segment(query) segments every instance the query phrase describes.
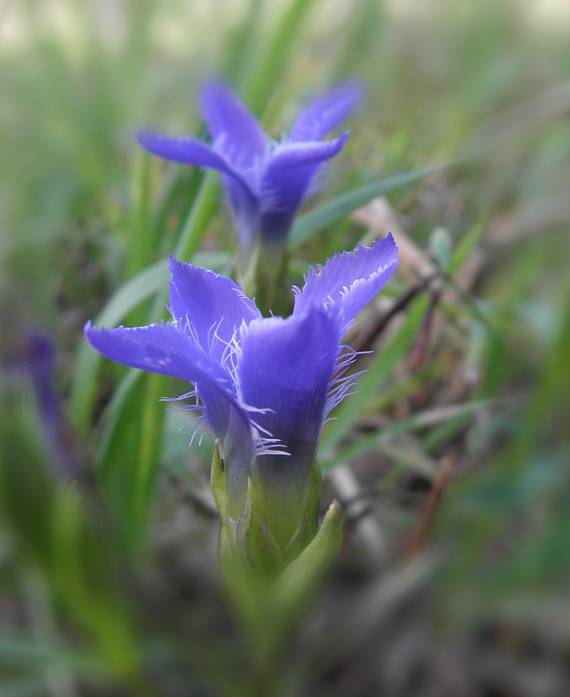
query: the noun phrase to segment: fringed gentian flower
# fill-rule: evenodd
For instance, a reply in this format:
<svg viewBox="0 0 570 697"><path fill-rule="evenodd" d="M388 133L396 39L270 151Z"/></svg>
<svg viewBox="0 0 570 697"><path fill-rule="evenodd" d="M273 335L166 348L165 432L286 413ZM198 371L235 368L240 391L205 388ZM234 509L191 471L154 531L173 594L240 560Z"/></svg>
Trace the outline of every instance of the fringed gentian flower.
<svg viewBox="0 0 570 697"><path fill-rule="evenodd" d="M170 137L149 132L139 132L138 141L148 151L165 159L215 170L221 173L238 233L238 245L241 258L246 260L259 240L264 246L282 248L296 212L308 191L315 175L323 163L339 153L348 135L344 132L334 139L323 141L324 137L339 126L350 114L360 97L360 90L356 84L347 84L313 101L299 114L286 138L281 142L274 142L263 132L256 120L232 92L220 83L210 82L204 87L201 97L201 110L212 139L210 146L190 136Z"/></svg>
<svg viewBox="0 0 570 697"><path fill-rule="evenodd" d="M309 270L302 289L294 288L295 301L292 316L263 318L252 299L247 298L236 283L209 270L171 259L169 306L172 321L142 327L109 329L86 326L84 335L94 348L106 357L128 366L187 380L195 387L181 398L197 398L193 409L200 412L205 427L218 439L226 469L226 493L229 517L237 522L244 512L250 479L254 487L265 526L281 550L286 547L301 524L320 431L327 414L351 390L354 376L345 375L356 353L341 344L341 338L358 311L382 288L398 264L398 251L391 234L372 245L336 255L324 266Z"/></svg>

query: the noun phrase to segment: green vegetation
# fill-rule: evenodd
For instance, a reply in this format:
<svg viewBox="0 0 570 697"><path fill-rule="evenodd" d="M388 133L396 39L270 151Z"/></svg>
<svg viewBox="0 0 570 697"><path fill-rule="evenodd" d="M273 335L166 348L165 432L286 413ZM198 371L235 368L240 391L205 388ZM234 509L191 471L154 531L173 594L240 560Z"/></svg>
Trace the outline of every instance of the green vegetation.
<svg viewBox="0 0 570 697"><path fill-rule="evenodd" d="M569 690L570 472L570 254L568 182L570 178L570 18L565 3L352 0L344 2L286 0L202 3L136 1L43 3L27 0L2 10L0 157L0 316L2 324L0 402L0 694L4 697L72 697L113 694L152 697L199 695L407 695L412 688L417 695L563 695ZM169 411L159 400L183 391L172 380L119 368L92 351L81 338L88 317L109 325L155 322L164 315L167 253L228 273L234 249L231 226L215 176L146 157L131 137L138 125L154 125L165 131L202 133L193 96L202 76L213 73L225 76L277 138L307 97L350 75L366 85L367 102L351 120L351 138L293 227L290 249L292 282L298 282L306 266L392 230L403 260L384 297L366 311L347 339L356 349L377 351L360 359L360 389L339 407L323 433L319 457L328 499L338 498L346 514L342 557L291 638L290 652L273 661L260 693L257 637L241 635L215 573L216 521L208 487L211 443L188 445L193 416ZM72 471L50 439L32 389L28 336L33 330L47 333L55 344L55 388L62 401ZM524 675L533 646L552 692L525 692ZM446 659L458 667L458 684L440 678Z"/></svg>

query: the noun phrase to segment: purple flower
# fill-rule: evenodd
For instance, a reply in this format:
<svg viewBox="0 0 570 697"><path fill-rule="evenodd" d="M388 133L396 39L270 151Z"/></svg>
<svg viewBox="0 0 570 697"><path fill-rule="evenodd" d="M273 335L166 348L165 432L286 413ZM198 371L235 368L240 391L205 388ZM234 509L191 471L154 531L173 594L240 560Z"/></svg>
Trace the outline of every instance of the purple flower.
<svg viewBox="0 0 570 697"><path fill-rule="evenodd" d="M299 525L303 513L308 482L322 424L328 412L346 395L354 382L345 374L356 353L339 342L357 312L382 288L398 264L398 251L391 234L367 248L360 246L353 252L339 253L324 266L309 270L302 289L294 288L295 300L293 314L287 318L275 317L263 318L254 302L245 296L236 283L211 271L170 259L169 309L173 321L141 327L109 329L86 326L85 337L95 349L108 358L135 368L169 375L193 383L194 389L180 398L196 398L196 404L189 407L200 412L205 426L219 441L226 469L229 516L238 521L243 511L250 476L258 489L261 509L266 512L271 533L280 545L285 546Z"/></svg>
<svg viewBox="0 0 570 697"><path fill-rule="evenodd" d="M201 109L212 139L212 144L208 145L190 136L170 137L145 131L138 134L138 141L148 151L165 159L215 170L221 173L237 228L239 247L247 253L260 236L264 243L283 245L295 214L308 191L312 180L322 164L340 152L347 137L347 132L327 141L320 140L340 125L352 111L360 97L360 88L354 84L347 84L326 95L311 102L298 116L285 140L278 143L271 140L261 129L257 121L231 91L218 82L206 83L201 96Z"/></svg>
<svg viewBox="0 0 570 697"><path fill-rule="evenodd" d="M56 469L58 475L67 479L74 479L80 474L81 462L73 432L65 416L59 396L54 387L54 373L55 353L53 344L47 335L37 332L31 332L21 346L21 363L29 373L36 400L38 414L51 461Z"/></svg>

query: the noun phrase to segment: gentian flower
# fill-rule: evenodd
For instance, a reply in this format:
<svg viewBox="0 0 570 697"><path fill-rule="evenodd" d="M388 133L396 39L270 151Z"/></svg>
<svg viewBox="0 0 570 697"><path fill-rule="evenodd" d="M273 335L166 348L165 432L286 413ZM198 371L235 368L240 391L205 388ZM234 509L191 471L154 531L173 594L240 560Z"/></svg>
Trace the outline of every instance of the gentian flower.
<svg viewBox="0 0 570 697"><path fill-rule="evenodd" d="M85 338L95 349L108 358L131 367L181 378L195 386L181 398L197 398L190 408L199 411L205 427L218 439L226 470L229 517L238 522L245 508L249 479L254 484L265 523L275 542L284 549L302 522L310 476L321 428L328 413L351 389L354 377L345 374L355 357L355 351L341 345L342 336L359 310L382 288L398 264L398 251L391 234L368 247L358 246L353 253L343 252L308 272L302 289L294 288L294 310L290 317L262 317L253 300L245 296L237 283L206 269L170 259L169 310L173 320L141 327L108 329L85 325Z"/></svg>
<svg viewBox="0 0 570 697"><path fill-rule="evenodd" d="M286 138L281 142L272 141L262 130L256 120L230 90L218 82L210 82L205 85L201 95L201 110L212 140L210 146L190 136L170 137L145 131L138 133L138 141L147 151L165 159L215 170L221 173L238 233L238 246L241 259L247 259L258 240L265 246L282 248L296 212L310 188L311 183L323 163L339 153L347 137L347 132L327 141L321 140L341 124L350 114L360 97L360 88L354 84L347 84L313 101L299 114Z"/></svg>

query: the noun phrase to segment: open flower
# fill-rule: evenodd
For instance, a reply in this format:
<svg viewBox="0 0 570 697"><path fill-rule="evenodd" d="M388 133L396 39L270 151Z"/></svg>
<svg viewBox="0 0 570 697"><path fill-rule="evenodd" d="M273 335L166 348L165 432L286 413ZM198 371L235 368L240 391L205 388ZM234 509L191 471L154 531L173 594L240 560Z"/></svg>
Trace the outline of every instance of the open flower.
<svg viewBox="0 0 570 697"><path fill-rule="evenodd" d="M320 140L342 123L349 115L359 99L360 91L355 84L347 84L311 102L298 116L285 140L279 143L272 141L261 129L257 121L231 91L217 81L205 84L201 97L201 110L212 139L210 146L190 136L170 137L145 131L138 133L138 141L148 151L165 159L215 170L221 172L238 233L238 247L247 255L260 237L264 244L283 246L295 214L321 165L341 151L347 136L346 132L327 142Z"/></svg>
<svg viewBox="0 0 570 697"><path fill-rule="evenodd" d="M327 413L344 397L354 383L345 373L354 358L354 352L340 344L343 333L358 311L382 288L398 264L398 251L391 234L368 247L359 246L355 251L338 254L324 266L309 270L302 289L294 288L295 304L290 317L262 317L254 302L245 296L236 283L211 271L172 259L169 304L172 321L142 327L107 329L86 325L85 337L104 356L125 365L186 380L195 387L182 398L196 397L196 405L189 407L200 412L205 426L219 441L226 469L229 516L238 521L244 509L250 477L255 485L267 526L278 545L285 547L299 526L304 512L307 489L320 431Z"/></svg>

